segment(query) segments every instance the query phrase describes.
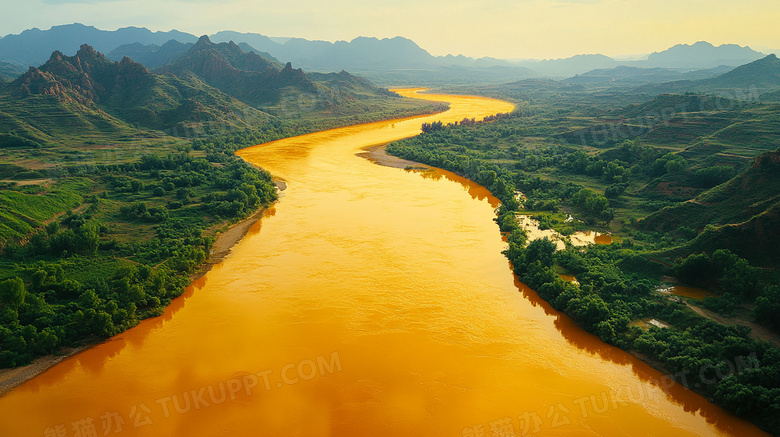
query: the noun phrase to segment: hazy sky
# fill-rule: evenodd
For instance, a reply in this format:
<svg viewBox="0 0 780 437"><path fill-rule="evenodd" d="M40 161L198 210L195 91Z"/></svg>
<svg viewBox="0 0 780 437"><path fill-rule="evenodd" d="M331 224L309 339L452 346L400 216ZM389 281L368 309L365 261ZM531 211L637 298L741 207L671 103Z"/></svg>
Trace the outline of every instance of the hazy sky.
<svg viewBox="0 0 780 437"><path fill-rule="evenodd" d="M358 36L392 37L401 35L410 38L434 55L459 54L476 57L489 56L504 58L555 58L584 53L601 53L609 55L641 54L664 49L675 44L705 40L714 44L733 43L760 49L780 49L780 0L405 0L201 0L0 0L0 36L34 27L46 29L54 25L78 22L108 30L129 26L147 27L153 30L176 29L198 35L227 30L259 33L270 36L291 36L332 41L353 39Z"/></svg>

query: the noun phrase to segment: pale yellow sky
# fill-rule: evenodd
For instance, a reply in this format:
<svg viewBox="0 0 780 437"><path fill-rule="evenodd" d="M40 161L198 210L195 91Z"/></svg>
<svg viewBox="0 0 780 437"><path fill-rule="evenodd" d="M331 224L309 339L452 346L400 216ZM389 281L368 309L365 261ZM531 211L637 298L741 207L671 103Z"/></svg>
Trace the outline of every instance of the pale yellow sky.
<svg viewBox="0 0 780 437"><path fill-rule="evenodd" d="M647 53L665 49L677 43L692 43L703 40L716 44L731 43L759 48L780 49L780 0L567 0L401 0L377 2L362 0L174 0L0 0L3 19L0 23L0 36L33 27L47 29L53 25L79 22L109 30L132 25L157 30L177 29L198 35L225 30L259 33L270 36L291 36L332 41L353 39L358 36L390 37L402 36L412 39L433 55L460 54L475 57L489 56L501 58L556 58L585 53L602 53L610 56Z"/></svg>

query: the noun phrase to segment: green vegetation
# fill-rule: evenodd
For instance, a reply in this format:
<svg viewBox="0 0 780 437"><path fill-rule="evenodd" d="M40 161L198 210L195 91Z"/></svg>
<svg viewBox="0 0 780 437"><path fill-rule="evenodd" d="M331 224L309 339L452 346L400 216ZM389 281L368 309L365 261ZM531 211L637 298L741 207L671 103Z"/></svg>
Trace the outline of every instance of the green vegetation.
<svg viewBox="0 0 780 437"><path fill-rule="evenodd" d="M278 139L344 125L417 115L444 109L439 105L405 99L346 73L314 76L326 85L310 81L300 70L277 72L309 85L309 94L284 81L268 84L278 92L262 94L270 106L264 111L253 108L208 83L220 72L180 68L177 75L156 75L128 59L113 63L85 44L73 58L55 52L45 65L29 71L11 83L0 83L0 347L0 368L24 365L36 357L112 336L137 324L141 319L160 314L169 302L182 293L192 274L208 259L215 233L276 200L277 195L269 174L245 163L233 154L238 149ZM214 55L225 56L222 73L241 67L245 78L258 79L261 58L244 53L234 45L204 45Z"/></svg>
<svg viewBox="0 0 780 437"><path fill-rule="evenodd" d="M34 357L97 338L107 338L133 326L146 317L159 314L171 300L182 293L192 273L207 259L214 231L229 222L241 219L276 199L276 191L267 173L258 171L231 154L209 151L208 159L194 158L188 153L142 156L139 162L78 169L80 175L55 184L57 191L37 195L18 191L24 187L5 189L2 194L13 201L7 210L48 223L43 227L37 227L25 244L7 243L0 261L0 367L24 365ZM53 216L63 209L70 209L65 215ZM49 201L48 193L60 203Z"/></svg>
<svg viewBox="0 0 780 437"><path fill-rule="evenodd" d="M714 97L698 95L664 96L618 108L600 105L602 94L566 91L545 84L545 88L509 93L520 101L515 112L478 121L467 119L449 126L434 122L423 127L423 135L387 145L388 153L453 171L484 185L503 202L496 221L510 243L506 253L517 275L555 308L571 316L580 326L607 341L661 366L683 384L772 432L780 432L780 363L780 350L757 338L747 326L722 325L699 315L688 306L695 305L777 329L780 292L776 270L780 200L778 157L779 134L763 130L746 135L737 133L724 142L724 131L739 132L742 124L778 126L778 106L756 104L716 106ZM541 228L553 228L565 236L581 228L612 233L615 244L557 251L555 244L545 239L529 241L516 222L518 212L539 218ZM717 295L699 302L656 291L664 278L674 276L683 284L704 287ZM642 328L640 320L657 319L671 326ZM578 285L560 279L559 271L576 276ZM486 93L499 97L496 88ZM575 220L563 220L569 213Z"/></svg>

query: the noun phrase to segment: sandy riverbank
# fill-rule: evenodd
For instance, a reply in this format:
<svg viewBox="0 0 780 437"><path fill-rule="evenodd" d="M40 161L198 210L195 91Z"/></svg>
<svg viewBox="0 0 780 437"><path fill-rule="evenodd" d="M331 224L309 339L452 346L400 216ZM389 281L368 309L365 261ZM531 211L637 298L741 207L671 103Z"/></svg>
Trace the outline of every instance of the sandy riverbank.
<svg viewBox="0 0 780 437"><path fill-rule="evenodd" d="M377 164L390 167L406 169L406 168L415 169L430 169L430 167L421 163L400 158L388 154L385 149L386 145L379 145L366 148L364 152L357 153L356 156L367 159Z"/></svg>
<svg viewBox="0 0 780 437"><path fill-rule="evenodd" d="M64 348L59 355L51 355L38 358L29 365L10 369L0 369L0 397L6 394L16 387L44 372L65 359L101 343L95 342L76 348ZM217 235L216 239L213 244L209 259L194 273L190 277L191 281L199 278L206 274L212 267L222 261L230 252L232 247L240 241L254 224L262 218L268 208L261 208L248 218L231 226ZM288 185L283 181L274 181L280 191L284 191Z"/></svg>
<svg viewBox="0 0 780 437"><path fill-rule="evenodd" d="M61 355L53 355L41 357L35 360L32 364L22 367L6 369L0 369L0 397L9 392L14 388L44 372L54 365L75 354L91 347L99 343L93 343L77 348L67 348L63 350Z"/></svg>

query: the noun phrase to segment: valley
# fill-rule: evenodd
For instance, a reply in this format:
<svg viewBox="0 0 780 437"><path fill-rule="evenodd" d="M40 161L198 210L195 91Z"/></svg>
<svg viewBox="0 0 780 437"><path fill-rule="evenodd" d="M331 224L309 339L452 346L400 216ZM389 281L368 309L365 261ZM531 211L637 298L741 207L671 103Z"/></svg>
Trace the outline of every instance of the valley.
<svg viewBox="0 0 780 437"><path fill-rule="evenodd" d="M110 31L74 24L0 37L0 369L0 436L53 435L92 424L97 434L146 415L149 426L126 428L127 435L583 435L763 435L780 433L780 324L780 100L780 62L775 55L732 44L681 44L629 61L594 53L556 59L508 59L435 56L404 37L329 42L228 31L204 35L130 27Z"/></svg>

